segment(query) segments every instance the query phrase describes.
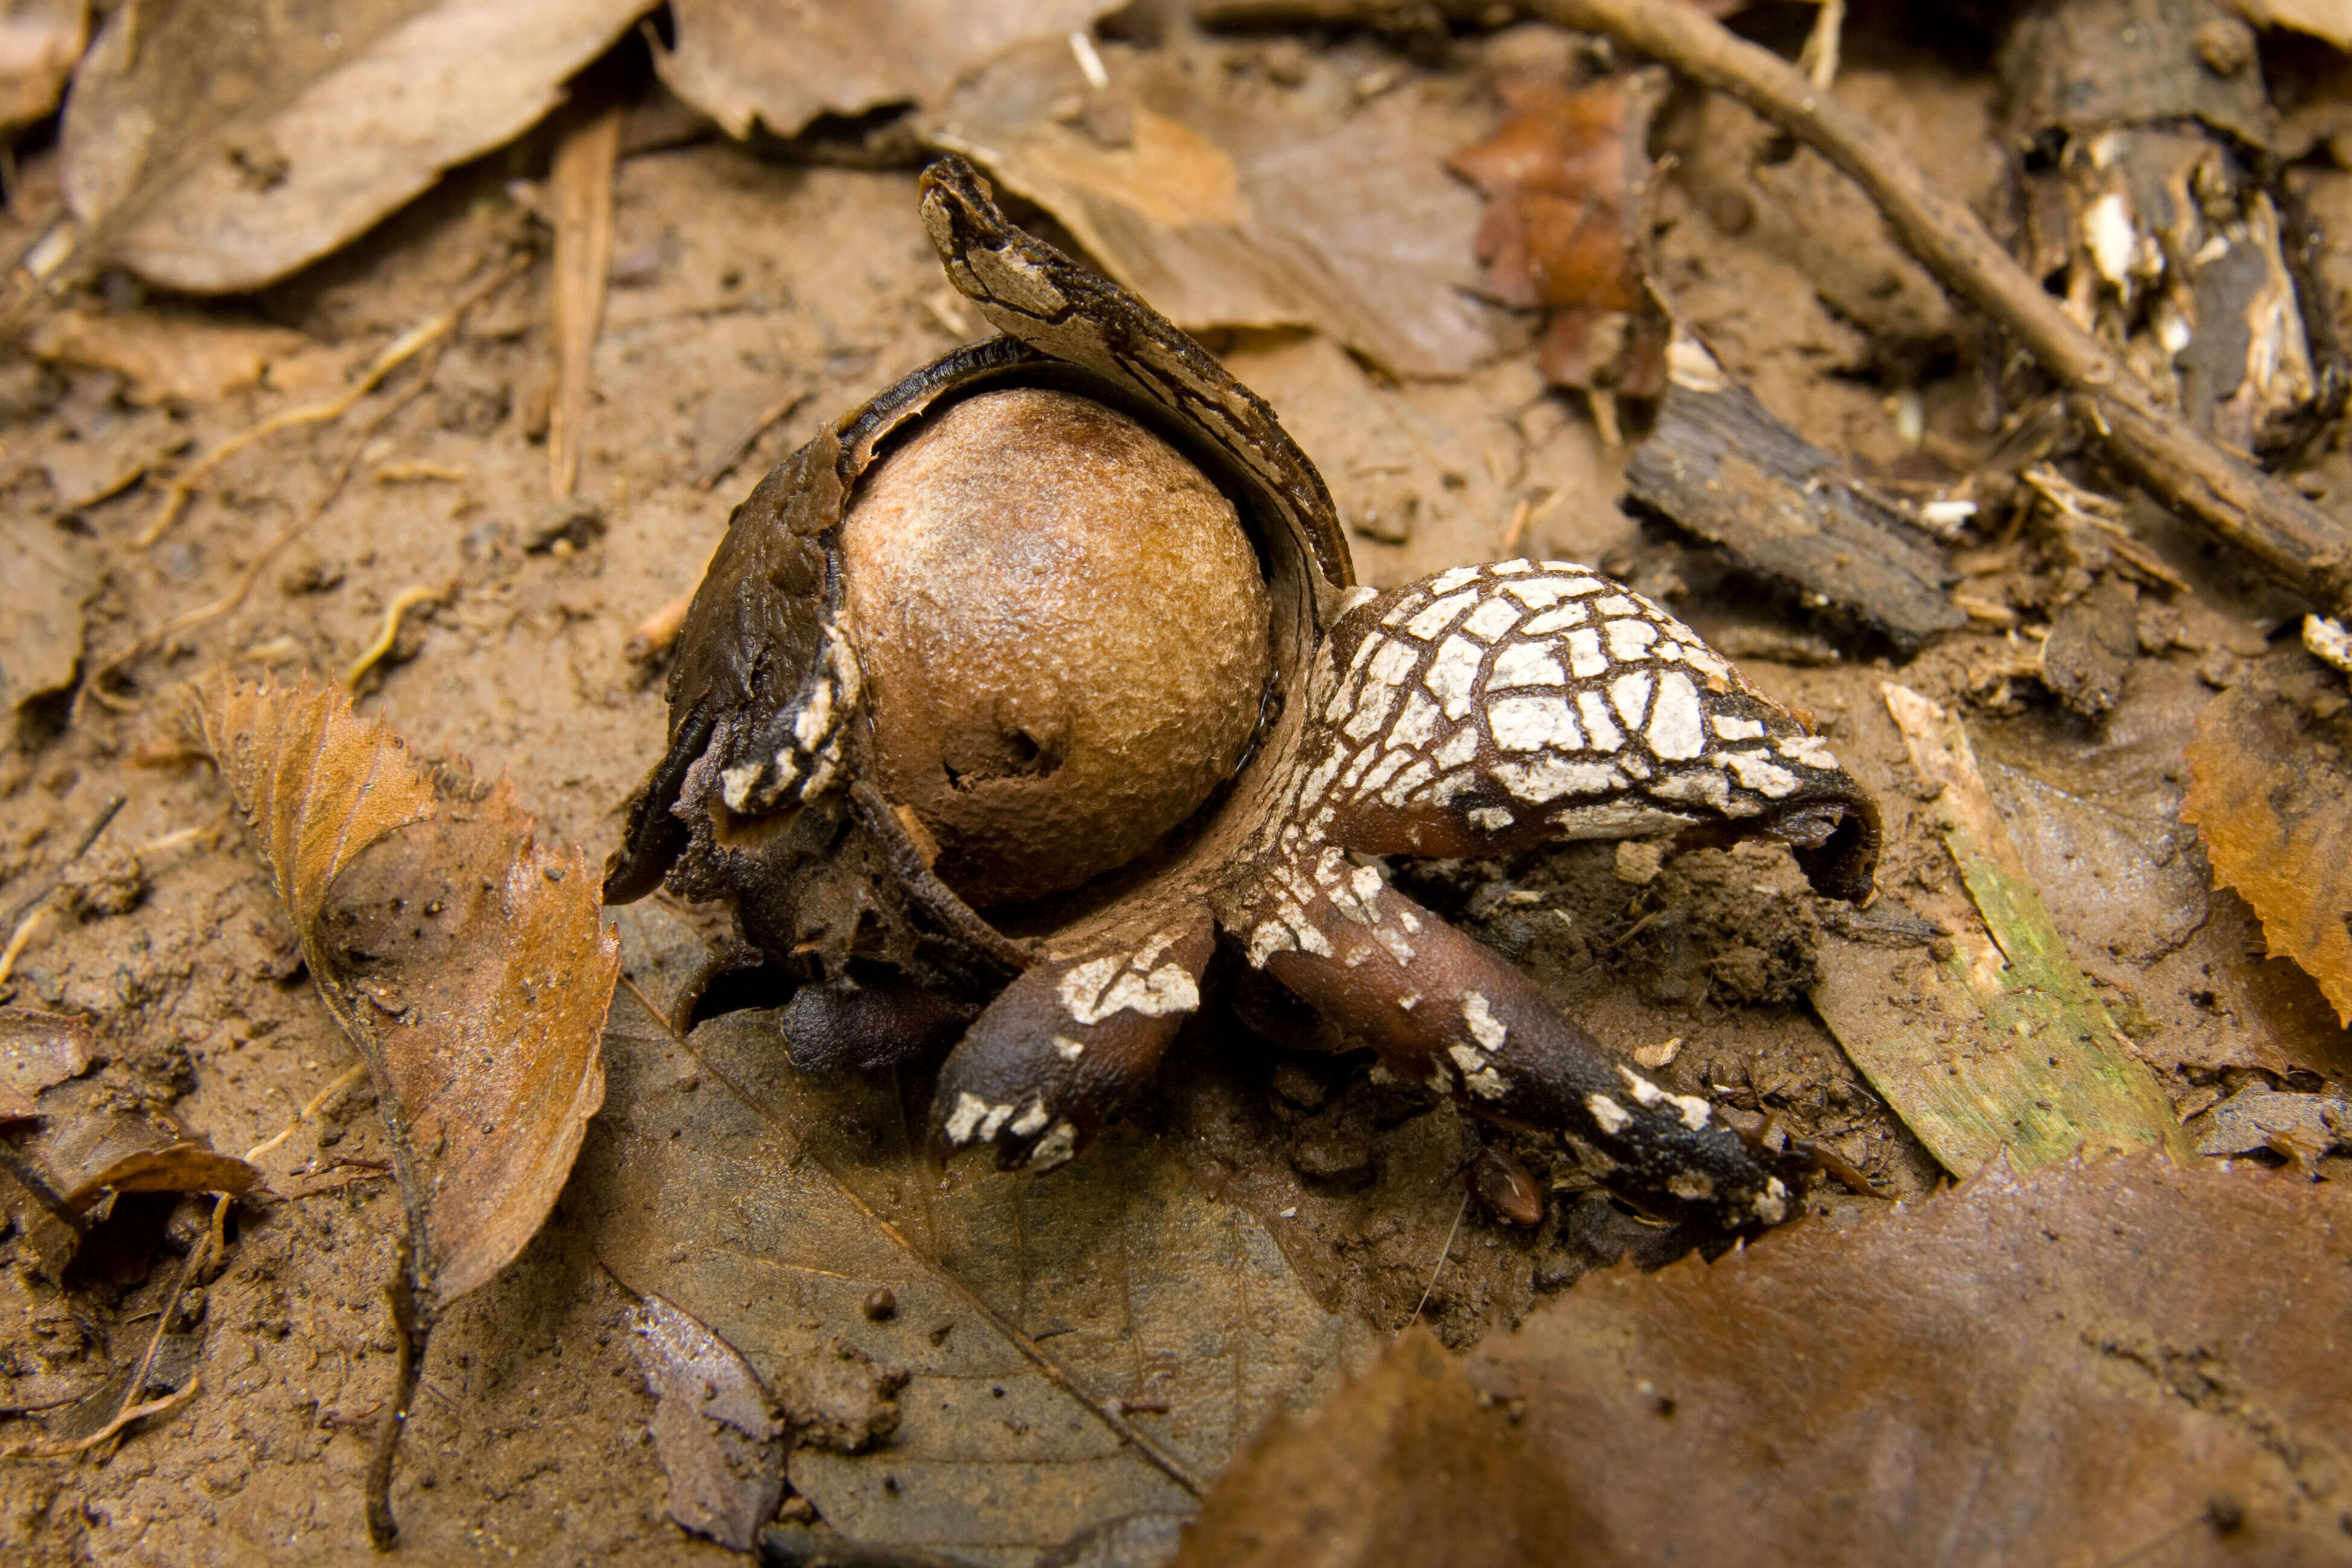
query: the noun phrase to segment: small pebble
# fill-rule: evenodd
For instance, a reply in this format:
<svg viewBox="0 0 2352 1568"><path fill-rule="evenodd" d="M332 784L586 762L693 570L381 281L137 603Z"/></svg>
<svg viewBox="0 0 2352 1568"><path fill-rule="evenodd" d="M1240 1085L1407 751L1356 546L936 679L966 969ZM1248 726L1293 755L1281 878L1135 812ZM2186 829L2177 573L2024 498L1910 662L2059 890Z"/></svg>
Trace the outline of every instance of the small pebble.
<svg viewBox="0 0 2352 1568"><path fill-rule="evenodd" d="M878 1287L866 1297L861 1310L867 1321L877 1322L887 1321L897 1314L897 1302L894 1293L887 1287Z"/></svg>

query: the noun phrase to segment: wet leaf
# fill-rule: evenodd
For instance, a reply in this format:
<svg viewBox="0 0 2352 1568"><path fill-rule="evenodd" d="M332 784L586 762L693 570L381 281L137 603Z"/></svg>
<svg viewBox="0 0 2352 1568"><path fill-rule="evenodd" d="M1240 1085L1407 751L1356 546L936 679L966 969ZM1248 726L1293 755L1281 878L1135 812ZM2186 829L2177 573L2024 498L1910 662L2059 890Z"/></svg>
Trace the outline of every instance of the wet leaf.
<svg viewBox="0 0 2352 1568"><path fill-rule="evenodd" d="M650 1431L668 1485L667 1513L679 1525L739 1551L751 1550L761 1526L773 1512L783 1487L783 1431L767 1391L747 1362L722 1337L659 1295L648 1295L634 1316L632 1351L657 1403Z"/></svg>
<svg viewBox="0 0 2352 1568"><path fill-rule="evenodd" d="M339 247L428 186L445 169L513 139L557 103L566 79L602 52L647 8L646 0L191 0L176 5L123 5L109 18L79 73L61 133L67 197L93 259L124 266L154 282L202 294L257 288Z"/></svg>
<svg viewBox="0 0 2352 1568"><path fill-rule="evenodd" d="M2018 1177L1997 1166L1955 1194L1840 1230L1801 1223L1718 1261L1596 1274L1460 1363L1412 1337L1307 1419L1282 1421L1213 1491L1179 1563L1324 1568L1370 1562L1556 1563L1570 1539L1580 1563L1758 1561L1834 1564L1913 1560L1928 1541L1946 1564L2338 1561L2352 1497L2352 1364L2340 1352L2341 1303L2352 1268L2352 1192L2142 1156Z"/></svg>
<svg viewBox="0 0 2352 1568"><path fill-rule="evenodd" d="M5 0L0 6L0 134L6 134L43 118L57 107L68 80L82 53L88 32L88 0Z"/></svg>
<svg viewBox="0 0 2352 1568"><path fill-rule="evenodd" d="M777 136L792 136L822 113L852 115L893 103L935 104L967 72L1026 40L1050 37L1057 42L1118 7L1109 0L1024 0L976 6L959 0L894 0L879 7L864 0L672 0L676 47L656 54L656 69L673 91L739 138L749 137L756 125Z"/></svg>
<svg viewBox="0 0 2352 1568"><path fill-rule="evenodd" d="M2352 907L2352 778L2344 767L2341 679L2311 668L2267 683L2247 682L2211 700L2188 750L2189 786L2182 818L2197 826L2210 851L2215 881L2236 889L2259 915L2270 952L2291 958L2315 980L2343 1023L2352 1024L2352 931L2344 916Z"/></svg>
<svg viewBox="0 0 2352 1568"><path fill-rule="evenodd" d="M105 314L69 310L40 321L29 336L26 348L37 359L112 370L125 378L124 398L136 405L212 402L237 389L258 384L273 363L292 357L314 346L303 334L283 328L221 321L192 312L145 310Z"/></svg>
<svg viewBox="0 0 2352 1568"><path fill-rule="evenodd" d="M101 582L102 568L87 542L47 519L13 507L0 520L0 558L8 561L8 612L0 617L0 700L15 710L30 699L70 686L81 661L84 641L84 609Z"/></svg>
<svg viewBox="0 0 2352 1568"><path fill-rule="evenodd" d="M940 1175L919 1154L929 1084L847 1071L803 1077L788 1063L774 1011L724 1012L680 1037L625 994L606 1039L613 1083L572 1188L600 1258L632 1289L658 1291L737 1347L777 1396L799 1436L788 1477L830 1525L850 1539L996 1560L1123 1514L1191 1507L1183 1482L1211 1477L1274 1410L1309 1403L1372 1337L1360 1323L1320 1309L1272 1238L1246 1212L1200 1189L1161 1140L1118 1130L1045 1179L964 1165ZM698 968L698 940L650 900L622 911L631 977L666 1011ZM852 1454L875 1419L898 1418L887 1442ZM876 1290L888 1290L888 1308L868 1313Z"/></svg>
<svg viewBox="0 0 2352 1568"><path fill-rule="evenodd" d="M17 1006L0 1006L0 1089L22 1100L29 1107L44 1090L85 1072L93 1060L94 1040L87 1020Z"/></svg>
<svg viewBox="0 0 2352 1568"><path fill-rule="evenodd" d="M1646 397L1663 393L1666 333L1647 286L1645 206L1651 166L1646 149L1649 123L1664 93L1664 76L1654 68L1571 89L1553 72L1515 74L1496 84L1505 113L1492 135L1453 154L1448 165L1477 185L1488 200L1475 239L1487 289L1507 305L1551 311L1539 355L1543 371L1555 384L1588 389L1601 387Z"/></svg>
<svg viewBox="0 0 2352 1568"><path fill-rule="evenodd" d="M18 1216L49 1275L58 1278L78 1251L85 1229L105 1222L117 1197L126 1194L247 1192L261 1182L261 1172L243 1160L216 1153L163 1107L125 1097L117 1087L92 1078L68 1074L32 1097L41 1126L21 1143L21 1157L55 1195L42 1204L42 1212L24 1211ZM60 1041L65 1056L45 1071L66 1066L88 1041L86 1027L80 1042Z"/></svg>
<svg viewBox="0 0 2352 1568"><path fill-rule="evenodd" d="M581 850L563 856L538 848L507 782L479 796L457 770L422 771L386 725L358 720L340 694L310 687L215 687L200 703L203 738L236 797L294 922L303 957L336 1019L362 1051L390 1129L413 1231L420 1297L428 1315L491 1279L538 1229L565 1179L604 1089L598 1042L618 967L618 943L599 927L595 880Z"/></svg>
<svg viewBox="0 0 2352 1568"><path fill-rule="evenodd" d="M1885 696L1918 776L1934 789L1946 846L1960 873L1970 902L1935 911L1950 933L1947 953L1898 984L1895 961L1852 951L1853 962L1825 965L1811 999L1849 1056L1947 1170L1968 1176L2001 1154L2021 1172L2092 1153L2165 1147L2184 1159L2192 1152L2156 1079L2115 1025L2027 877L1958 719L1916 693L1887 682ZM1888 996L1908 994L1904 1005L1889 1006Z"/></svg>
<svg viewBox="0 0 2352 1568"><path fill-rule="evenodd" d="M1493 352L1480 308L1467 296L1476 198L1446 174L1431 149L1459 138L1465 125L1458 111L1410 92L1392 92L1345 113L1313 107L1329 94L1273 98L1244 92L1216 63L1105 46L1099 52L1109 85L1093 86L1063 42L1020 49L972 78L925 125L930 141L972 158L1002 186L1046 208L1108 272L1185 328L1312 326L1400 375L1461 375Z"/></svg>

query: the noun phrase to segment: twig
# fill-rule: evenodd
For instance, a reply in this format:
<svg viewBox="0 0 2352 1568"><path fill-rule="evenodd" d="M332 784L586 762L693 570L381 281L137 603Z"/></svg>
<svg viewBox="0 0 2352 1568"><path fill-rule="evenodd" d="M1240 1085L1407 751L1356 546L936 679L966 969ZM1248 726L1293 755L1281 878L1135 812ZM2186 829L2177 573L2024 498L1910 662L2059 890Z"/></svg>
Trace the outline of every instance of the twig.
<svg viewBox="0 0 2352 1568"><path fill-rule="evenodd" d="M118 1407L117 1419L109 1423L108 1438L102 1446L97 1446L101 1461L119 1446L113 1439L122 1427L121 1417L142 1394L164 1337L170 1331L187 1286L205 1252L209 1250L208 1242L184 1258L162 1306L156 1327L122 1392L122 1405Z"/></svg>
<svg viewBox="0 0 2352 1568"><path fill-rule="evenodd" d="M393 1278L385 1289L395 1328L396 1355L394 1393L383 1409L373 1439L364 1481L365 1514L371 1543L378 1551L389 1551L397 1540L397 1526L390 1507L389 1493L394 1458L419 1382L425 1343L432 1325L428 1316L421 1312L415 1288L412 1245L404 1237L399 1247Z"/></svg>
<svg viewBox="0 0 2352 1568"><path fill-rule="evenodd" d="M363 1063L354 1067L320 1089L309 1102L301 1107L294 1119L276 1134L248 1150L242 1157L249 1164L277 1148L303 1125L309 1121L337 1095L366 1076L369 1069Z"/></svg>
<svg viewBox="0 0 2352 1568"><path fill-rule="evenodd" d="M2352 606L2352 536L2325 511L2221 447L2165 406L2119 356L2087 332L2004 250L1967 206L1939 190L1866 118L1825 94L1772 53L1738 38L1681 0L1531 0L1526 9L1567 28L1604 34L1624 47L1655 58L1706 86L1727 91L1819 152L1865 190L1905 246L1944 283L2016 337L2065 389L2071 408L2120 462L2161 500L2252 555L2294 590L2332 611Z"/></svg>
<svg viewBox="0 0 2352 1568"><path fill-rule="evenodd" d="M5 984L13 973L14 966L49 912L46 904L37 904L17 922L4 949L0 949L0 984Z"/></svg>
<svg viewBox="0 0 2352 1568"><path fill-rule="evenodd" d="M670 1022L625 970L619 981L671 1039L741 1102L782 1133L868 1223L975 1312L1066 1395L1070 1396L1174 1482L1197 1498L1205 1487L1184 1462L1148 1433L1128 1420L1118 1401L1099 1397L964 1282L921 1249L798 1137L785 1121L729 1076L718 1063L696 1052L688 1036Z"/></svg>
<svg viewBox="0 0 2352 1568"><path fill-rule="evenodd" d="M454 331L466 312L531 265L529 256L518 256L475 285L448 308L402 334L377 355L362 376L331 399L277 413L222 441L200 457L167 487L163 505L155 519L132 541L136 548L151 547L185 510L201 479L226 458L281 429L339 419L373 391L394 369Z"/></svg>
<svg viewBox="0 0 2352 1568"><path fill-rule="evenodd" d="M1470 1194L1465 1189L1429 1281L1408 1322L1399 1331L1400 1335L1418 1322L1447 1261L1462 1219L1466 1212Z"/></svg>
<svg viewBox="0 0 2352 1568"><path fill-rule="evenodd" d="M622 112L615 105L567 130L556 151L550 177L554 228L554 332L558 373L548 441L551 493L559 500L572 495L577 484L583 427L589 402L593 351L601 321L613 239L613 182L619 149Z"/></svg>
<svg viewBox="0 0 2352 1568"><path fill-rule="evenodd" d="M78 1439L20 1445L0 1451L0 1458L51 1458L70 1457L91 1449L133 1422L173 1410L193 1398L201 1389L200 1374L192 1374L187 1384L176 1392L152 1401L126 1406L103 1428Z"/></svg>
<svg viewBox="0 0 2352 1568"><path fill-rule="evenodd" d="M386 607L378 635L348 668L343 679L346 689L356 692L361 679L394 648L404 616L407 610L422 605L436 603L442 597L444 590L425 584L413 584L399 593Z"/></svg>
<svg viewBox="0 0 2352 1568"><path fill-rule="evenodd" d="M128 795L119 794L110 797L91 820L71 849L37 892L24 899L9 911L8 921L13 928L46 901L61 884L65 872L79 860L110 824L127 803ZM5 963L0 963L0 978L5 978ZM10 947L13 952L17 945L12 937Z"/></svg>

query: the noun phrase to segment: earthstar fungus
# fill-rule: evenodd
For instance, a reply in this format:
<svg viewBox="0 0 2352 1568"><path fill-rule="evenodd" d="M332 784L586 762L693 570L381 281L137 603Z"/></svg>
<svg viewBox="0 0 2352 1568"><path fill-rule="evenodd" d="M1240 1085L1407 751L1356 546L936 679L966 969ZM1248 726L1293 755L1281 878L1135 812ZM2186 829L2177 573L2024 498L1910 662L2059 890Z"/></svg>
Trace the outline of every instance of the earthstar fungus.
<svg viewBox="0 0 2352 1568"><path fill-rule="evenodd" d="M1562 839L1679 833L1685 843L1780 838L1824 895L1858 900L1872 886L1878 813L1819 738L1659 607L1587 567L1523 560L1460 568L1383 594L1358 586L1325 485L1266 405L1150 308L1008 223L971 166L949 156L924 174L921 214L952 282L1006 335L954 352L841 418L766 477L740 507L689 613L670 684L670 746L637 796L606 893L623 902L664 883L687 899L729 899L749 940L807 980L784 1018L796 1061L876 1064L950 1040L931 1118L936 1145L992 1144L1005 1167L1066 1163L1147 1077L1190 1013L1220 943L1377 1049L1392 1068L1491 1120L1559 1134L1616 1192L1652 1213L1749 1231L1790 1216L1803 1161L1744 1141L1704 1098L1673 1094L1550 1007L1527 975L1391 887L1377 856L1500 856ZM1012 397L1030 434L1078 428L1084 462L993 435L956 444L954 427L997 418ZM972 1021L953 999L993 996ZM1102 454L1127 478L1087 477ZM941 580L907 568L926 549Z"/></svg>

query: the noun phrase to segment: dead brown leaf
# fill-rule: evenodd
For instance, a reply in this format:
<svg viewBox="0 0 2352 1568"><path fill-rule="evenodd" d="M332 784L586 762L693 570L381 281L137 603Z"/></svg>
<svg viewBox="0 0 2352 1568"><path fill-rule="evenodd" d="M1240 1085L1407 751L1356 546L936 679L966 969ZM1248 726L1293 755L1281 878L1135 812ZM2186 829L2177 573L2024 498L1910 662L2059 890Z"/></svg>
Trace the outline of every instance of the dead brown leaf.
<svg viewBox="0 0 2352 1568"><path fill-rule="evenodd" d="M2312 975L2344 1023L2352 1024L2352 934L2343 912L2352 909L2352 776L2342 763L2347 734L2340 678L2308 667L2270 684L2249 681L2219 695L2206 708L2188 752L2190 782L2181 817L2198 827L2207 845L2216 881L2237 889L2260 917L2270 952L2290 958Z"/></svg>
<svg viewBox="0 0 2352 1568"><path fill-rule="evenodd" d="M71 685L80 663L84 642L84 609L101 582L102 569L89 542L58 527L55 521L12 507L0 520L0 558L8 561L8 613L0 616L0 701L14 710L28 700Z"/></svg>
<svg viewBox="0 0 2352 1568"><path fill-rule="evenodd" d="M755 124L778 136L792 136L823 112L852 115L891 103L934 104L966 73L1024 40L1088 30L1099 16L1118 7L1111 0L1027 0L981 5L949 0L672 0L676 47L656 53L656 69L674 92L740 139L751 136Z"/></svg>
<svg viewBox="0 0 2352 1568"><path fill-rule="evenodd" d="M478 798L462 773L417 768L388 726L357 719L339 693L310 687L220 687L207 693L199 710L204 739L246 814L295 925L303 956L337 1020L364 1053L388 1123L414 1227L420 1296L435 1310L490 1279L536 1231L562 1185L604 1089L597 1043L618 969L618 942L599 927L595 884L581 850L565 857L538 848L507 782Z"/></svg>
<svg viewBox="0 0 2352 1568"><path fill-rule="evenodd" d="M1107 46L1095 52L1105 83L1094 83L1064 40L1023 47L974 76L924 126L930 141L972 158L1004 187L1047 208L1108 272L1185 328L1312 326L1399 375L1460 376L1494 352L1481 307L1467 296L1476 198L1446 174L1432 150L1466 132L1461 112L1436 99L1400 89L1357 107L1348 97L1305 89L1279 97L1244 90L1214 59Z"/></svg>
<svg viewBox="0 0 2352 1568"><path fill-rule="evenodd" d="M62 132L67 198L92 259L125 266L157 284L207 294L257 288L331 250L425 188L447 167L513 139L559 102L564 80L604 50L647 8L646 0L343 0L331 5L289 7L268 0L194 0L175 5L124 5L109 18L79 73Z"/></svg>
<svg viewBox="0 0 2352 1568"><path fill-rule="evenodd" d="M93 1058L94 1042L89 1024L82 1018L16 1006L0 1006L0 1087L29 1101L45 1090L87 1070Z"/></svg>
<svg viewBox="0 0 2352 1568"><path fill-rule="evenodd" d="M1547 377L1558 384L1654 397L1664 391L1665 331L1646 284L1645 202L1651 166L1646 149L1649 123L1664 92L1664 77L1654 68L1571 89L1551 72L1513 75L1496 84L1505 114L1492 136L1454 153L1448 165L1478 186L1488 201L1475 241L1488 289L1505 304L1551 311L1539 357Z"/></svg>
<svg viewBox="0 0 2352 1568"><path fill-rule="evenodd" d="M761 1527L774 1511L783 1486L784 1428L759 1376L732 1345L692 1315L656 1294L646 1296L634 1316L632 1351L657 1402L651 1426L653 1441L668 1485L667 1513L679 1525L738 1551L751 1551Z"/></svg>
<svg viewBox="0 0 2352 1568"><path fill-rule="evenodd" d="M74 310L45 319L30 333L26 347L37 359L111 370L125 377L124 397L135 405L213 402L234 391L258 384L275 362L291 357L313 346L303 334L283 328L215 320L194 312L156 310L98 313Z"/></svg>
<svg viewBox="0 0 2352 1568"><path fill-rule="evenodd" d="M1948 1198L1840 1231L1804 1223L1709 1265L1694 1258L1647 1277L1624 1268L1589 1277L1508 1336L1454 1363L1428 1341L1408 1340L1308 1419L1281 1422L1213 1490L1179 1563L1324 1565L1375 1562L1873 1563L1933 1555L1952 1564L2341 1561L2352 1481L2352 1365L2340 1350L2342 1305L2352 1271L2352 1195L2341 1188L2136 1157L2017 1178L1998 1166Z"/></svg>
<svg viewBox="0 0 2352 1568"><path fill-rule="evenodd" d="M7 0L0 7L0 136L39 121L57 107L75 64L80 58L88 34L88 0Z"/></svg>
<svg viewBox="0 0 2352 1568"><path fill-rule="evenodd" d="M775 1013L724 1012L680 1037L640 1004L678 1011L710 954L677 916L651 900L621 911L633 990L617 1000L607 1042L613 1082L567 1203L587 1216L597 1257L641 1295L656 1289L738 1348L774 1395L794 1436L788 1479L844 1537L994 1562L1135 1511L1190 1509L1189 1479L1215 1472L1273 1410L1307 1405L1371 1338L1361 1323L1319 1307L1269 1232L1237 1203L1218 1200L1188 1175L1171 1141L1115 1131L1047 1181L968 1167L940 1174L919 1154L921 1098L902 1101L891 1074L800 1074L781 1048Z"/></svg>
<svg viewBox="0 0 2352 1568"><path fill-rule="evenodd" d="M307 684L294 690L217 684L201 697L196 712L204 741L243 809L295 926L299 949L324 1001L365 1058L388 1129L408 1220L403 1274L392 1289L403 1354L368 1476L370 1534L380 1547L391 1543L390 1458L416 1383L425 1340L442 1309L494 1277L538 1231L563 1184L604 1090L599 1039L619 968L618 942L600 925L597 881L577 847L567 857L537 848L508 781L478 793L461 768L418 769L388 727L357 719L341 695Z"/></svg>

